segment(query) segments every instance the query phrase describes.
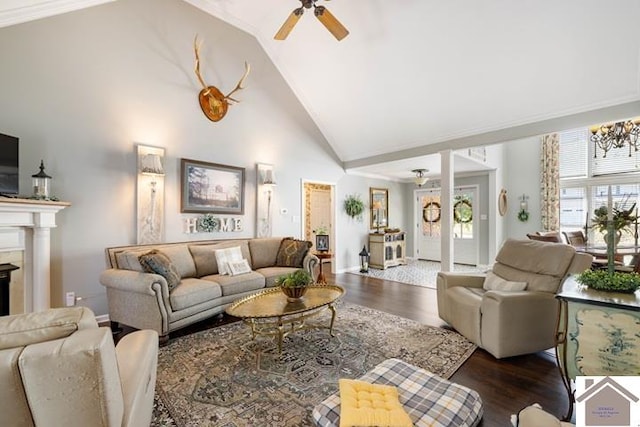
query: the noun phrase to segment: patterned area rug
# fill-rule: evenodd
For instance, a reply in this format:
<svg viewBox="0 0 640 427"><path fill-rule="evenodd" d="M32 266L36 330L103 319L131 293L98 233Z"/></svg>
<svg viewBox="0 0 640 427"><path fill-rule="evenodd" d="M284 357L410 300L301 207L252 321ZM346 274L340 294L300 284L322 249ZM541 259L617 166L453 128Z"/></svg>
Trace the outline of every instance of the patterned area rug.
<svg viewBox="0 0 640 427"><path fill-rule="evenodd" d="M252 340L247 326L238 322L177 338L160 349L154 413L152 426L201 426L234 427L254 426L287 427L312 426L311 413L314 406L336 391L339 378L357 378L387 358L397 357L448 379L475 350L476 346L455 332L429 326L361 306L340 302L334 330L336 337L330 337L327 329L300 331L286 337L280 355L273 340L265 337ZM317 318L316 322L328 322L328 311Z"/></svg>
<svg viewBox="0 0 640 427"><path fill-rule="evenodd" d="M407 259L407 265L392 267L382 270L370 268L368 273L361 273L357 270L349 273L356 274L368 277L371 277L429 288L436 289L436 278L441 266L439 262L411 259ZM490 267L486 266L474 266L458 264L454 264L454 271L470 273L475 272L484 272Z"/></svg>

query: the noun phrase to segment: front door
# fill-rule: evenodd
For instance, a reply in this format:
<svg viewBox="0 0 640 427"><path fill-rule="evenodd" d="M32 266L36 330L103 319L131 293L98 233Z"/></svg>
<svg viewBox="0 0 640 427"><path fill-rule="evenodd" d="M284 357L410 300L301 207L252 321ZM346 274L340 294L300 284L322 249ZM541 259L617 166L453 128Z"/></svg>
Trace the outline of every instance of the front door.
<svg viewBox="0 0 640 427"><path fill-rule="evenodd" d="M478 261L478 250L479 244L478 231L477 198L478 190L476 186L454 188L454 215L452 232L454 237L454 263L477 265ZM416 230L417 253L416 258L425 260L441 261L440 241L442 232L441 227L441 216L440 189L416 190L416 216L418 220Z"/></svg>

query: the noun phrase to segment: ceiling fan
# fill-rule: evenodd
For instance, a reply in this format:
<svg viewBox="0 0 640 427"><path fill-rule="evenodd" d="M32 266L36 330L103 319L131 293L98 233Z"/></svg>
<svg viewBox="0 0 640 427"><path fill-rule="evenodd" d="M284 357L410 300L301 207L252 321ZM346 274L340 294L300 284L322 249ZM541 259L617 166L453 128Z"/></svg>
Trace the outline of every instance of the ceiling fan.
<svg viewBox="0 0 640 427"><path fill-rule="evenodd" d="M340 41L350 33L324 6L316 6L316 0L299 0L302 5L301 7L294 9L274 37L277 40L285 40L303 14L305 8L308 9L314 8L314 14L318 19L331 33L336 39Z"/></svg>

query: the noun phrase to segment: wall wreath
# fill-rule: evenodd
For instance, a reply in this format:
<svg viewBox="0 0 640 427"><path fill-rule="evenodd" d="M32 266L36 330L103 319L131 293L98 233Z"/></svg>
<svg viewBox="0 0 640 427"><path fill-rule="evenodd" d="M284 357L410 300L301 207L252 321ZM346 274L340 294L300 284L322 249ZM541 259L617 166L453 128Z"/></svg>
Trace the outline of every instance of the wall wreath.
<svg viewBox="0 0 640 427"><path fill-rule="evenodd" d="M432 201L424 206L422 215L425 222L430 222L434 223L439 221L441 217L441 206L438 202Z"/></svg>
<svg viewBox="0 0 640 427"><path fill-rule="evenodd" d="M460 223L464 223L464 224L472 222L473 218L473 211L471 203L467 200L460 200L455 203L453 208L454 218L455 222Z"/></svg>

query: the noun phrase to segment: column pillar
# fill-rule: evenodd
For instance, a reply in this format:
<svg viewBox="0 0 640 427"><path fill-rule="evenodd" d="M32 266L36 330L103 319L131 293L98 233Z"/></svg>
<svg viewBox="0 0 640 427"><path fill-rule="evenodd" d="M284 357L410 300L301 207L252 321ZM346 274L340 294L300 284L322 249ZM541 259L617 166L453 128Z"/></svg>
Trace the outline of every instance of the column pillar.
<svg viewBox="0 0 640 427"><path fill-rule="evenodd" d="M454 245L452 229L453 223L453 197L454 177L453 150L445 150L440 152L441 158L441 271L448 272L453 271L454 249Z"/></svg>

